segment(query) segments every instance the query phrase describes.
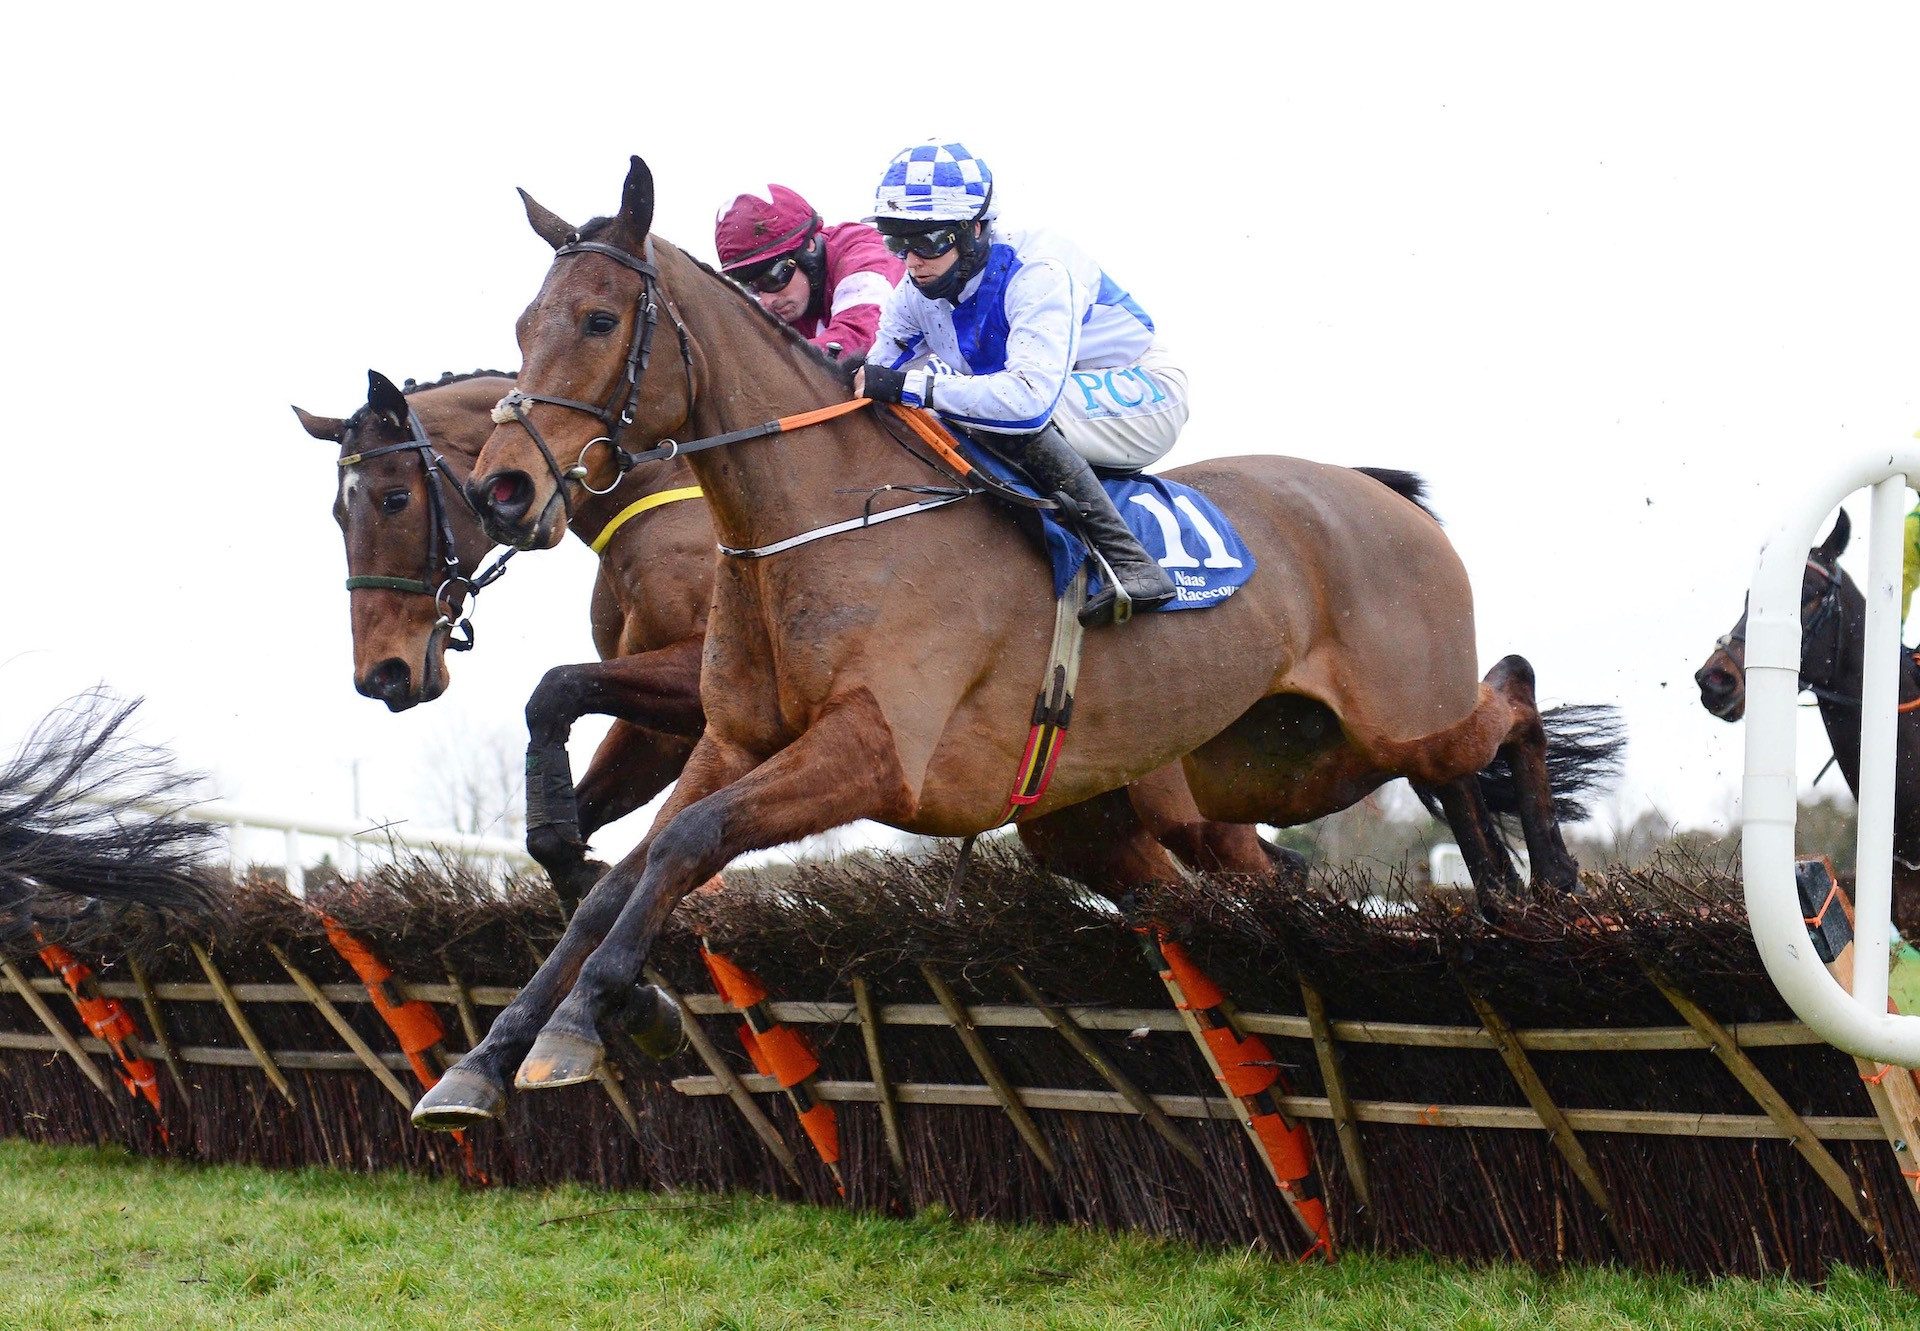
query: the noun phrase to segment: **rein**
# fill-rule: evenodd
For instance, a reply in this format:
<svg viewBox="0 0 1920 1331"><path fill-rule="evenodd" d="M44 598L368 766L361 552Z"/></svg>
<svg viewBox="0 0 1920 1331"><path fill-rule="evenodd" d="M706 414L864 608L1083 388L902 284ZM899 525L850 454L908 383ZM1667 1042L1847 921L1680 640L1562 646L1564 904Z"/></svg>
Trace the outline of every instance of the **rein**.
<svg viewBox="0 0 1920 1331"><path fill-rule="evenodd" d="M439 615L434 631L446 633L448 650L465 651L473 648L475 637L469 611L481 589L500 578L515 551L508 550L472 579L462 575L445 490L449 487L472 512L471 503L442 455L435 448L416 411L408 405L409 438L402 442L359 451L339 458L337 465L342 471L373 458L412 451L421 463L432 521L431 540L425 559L425 578L418 579L387 575L352 575L345 580L346 590L377 589L431 596ZM462 615L462 601L469 612Z"/></svg>

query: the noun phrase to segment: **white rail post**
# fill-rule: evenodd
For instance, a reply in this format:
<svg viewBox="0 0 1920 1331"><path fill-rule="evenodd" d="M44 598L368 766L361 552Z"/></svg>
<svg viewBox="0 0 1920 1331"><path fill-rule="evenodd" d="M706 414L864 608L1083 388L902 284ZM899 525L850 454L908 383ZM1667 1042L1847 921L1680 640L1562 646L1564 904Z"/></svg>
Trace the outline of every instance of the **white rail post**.
<svg viewBox="0 0 1920 1331"><path fill-rule="evenodd" d="M1890 949L1891 879L1900 638L1899 603L1905 475L1896 474L1874 486L1872 496L1864 651L1859 802L1857 828L1855 918L1873 926L1856 930L1853 996L1869 1013L1886 1011Z"/></svg>
<svg viewBox="0 0 1920 1331"><path fill-rule="evenodd" d="M284 830L285 881L288 891L296 897L305 897L304 873L301 861L301 836L299 830L289 827Z"/></svg>
<svg viewBox="0 0 1920 1331"><path fill-rule="evenodd" d="M1746 649L1746 748L1742 844L1746 902L1757 948L1781 995L1812 1030L1843 1050L1884 1063L1920 1067L1920 1016L1888 1015L1886 1008L1891 921L1892 827L1898 684L1900 551L1906 476L1920 474L1920 455L1905 452L1867 457L1836 478L1835 489L1811 492L1761 550L1750 597ZM1806 930L1793 873L1798 794L1795 718L1801 651L1801 585L1818 525L1838 501L1866 485L1873 487L1866 602L1857 864L1854 990L1850 995L1827 973Z"/></svg>

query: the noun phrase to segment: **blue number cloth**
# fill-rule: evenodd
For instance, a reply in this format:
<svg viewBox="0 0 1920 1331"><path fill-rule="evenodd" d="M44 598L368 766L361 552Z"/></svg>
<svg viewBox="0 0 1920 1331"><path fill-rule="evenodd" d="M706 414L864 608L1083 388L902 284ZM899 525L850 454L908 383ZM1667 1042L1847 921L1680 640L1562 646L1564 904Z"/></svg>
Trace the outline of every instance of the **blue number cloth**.
<svg viewBox="0 0 1920 1331"><path fill-rule="evenodd" d="M1193 488L1152 475L1139 473L1101 479L1115 506L1148 553L1156 558L1177 586L1176 598L1157 609L1164 612L1210 608L1231 598L1253 575L1257 562L1227 518L1209 498ZM1047 512L1040 515L1057 599L1089 555L1082 539ZM1024 494L1040 497L1027 479L994 454L961 440L968 457L989 475ZM1097 561L1089 566L1088 597L1094 596L1105 584Z"/></svg>

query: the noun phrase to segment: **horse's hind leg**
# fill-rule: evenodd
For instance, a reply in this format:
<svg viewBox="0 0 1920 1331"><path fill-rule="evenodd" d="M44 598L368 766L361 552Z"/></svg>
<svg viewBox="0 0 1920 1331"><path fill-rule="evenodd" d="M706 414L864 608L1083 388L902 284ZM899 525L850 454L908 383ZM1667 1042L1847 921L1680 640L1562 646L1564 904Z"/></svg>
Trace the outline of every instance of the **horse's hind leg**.
<svg viewBox="0 0 1920 1331"><path fill-rule="evenodd" d="M1489 671L1484 682L1506 701L1515 718L1501 749L1511 769L1514 801L1527 846L1533 886L1571 893L1580 890L1578 865L1564 843L1550 785L1547 758L1547 738L1535 697L1535 678L1531 666L1523 657L1508 655Z"/></svg>
<svg viewBox="0 0 1920 1331"><path fill-rule="evenodd" d="M1137 780L1125 788L1129 804L1143 830L1191 871L1262 874L1287 871L1291 866L1278 857L1288 854L1264 841L1250 824L1214 822L1201 815L1181 763L1172 763Z"/></svg>
<svg viewBox="0 0 1920 1331"><path fill-rule="evenodd" d="M1474 885L1477 903L1483 915L1492 919L1500 913L1504 902L1518 896L1520 885L1513 864L1482 795L1477 774L1469 774L1432 788L1432 793L1438 798Z"/></svg>
<svg viewBox="0 0 1920 1331"><path fill-rule="evenodd" d="M1108 792L1017 826L1021 841L1040 863L1048 869L1080 882L1113 900L1128 888L1151 882L1177 881L1179 871L1138 813L1138 795L1130 788Z"/></svg>

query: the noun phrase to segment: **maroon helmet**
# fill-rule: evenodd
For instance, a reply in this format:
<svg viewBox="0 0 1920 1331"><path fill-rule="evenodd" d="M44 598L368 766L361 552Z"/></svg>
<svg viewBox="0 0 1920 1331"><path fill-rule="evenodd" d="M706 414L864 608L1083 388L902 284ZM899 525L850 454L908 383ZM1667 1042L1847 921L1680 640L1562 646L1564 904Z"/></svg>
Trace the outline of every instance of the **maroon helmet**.
<svg viewBox="0 0 1920 1331"><path fill-rule="evenodd" d="M715 243L723 273L760 266L798 249L823 228L821 218L801 195L779 184L768 185L766 197L744 192L717 213L715 228Z"/></svg>

